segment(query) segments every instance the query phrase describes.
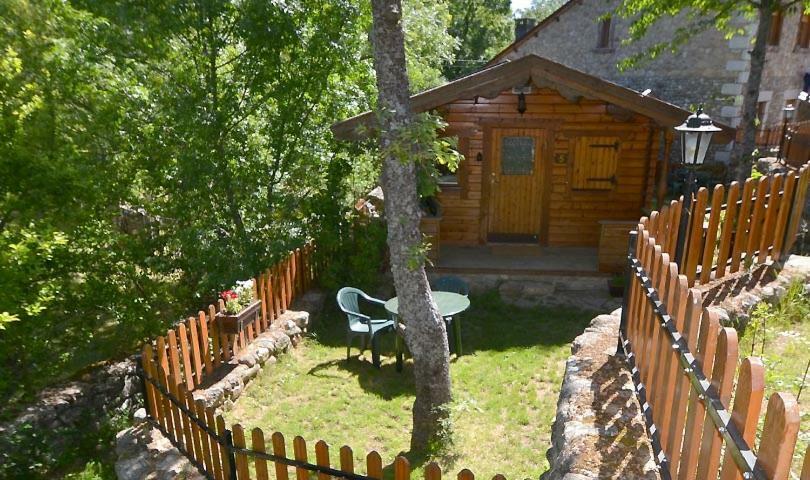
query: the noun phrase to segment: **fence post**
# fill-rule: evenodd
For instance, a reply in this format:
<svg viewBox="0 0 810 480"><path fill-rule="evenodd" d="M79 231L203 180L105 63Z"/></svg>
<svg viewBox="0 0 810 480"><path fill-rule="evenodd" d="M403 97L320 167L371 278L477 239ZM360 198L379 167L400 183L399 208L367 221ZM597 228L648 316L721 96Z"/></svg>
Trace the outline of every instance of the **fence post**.
<svg viewBox="0 0 810 480"><path fill-rule="evenodd" d="M635 229L629 232L628 240L627 261L625 266L624 279L624 292L622 302L622 307L617 349L616 356L624 357L624 352L623 339L627 337L627 325L629 312L630 292L630 286L632 279L632 265L636 254L635 249L636 249L638 233Z"/></svg>
<svg viewBox="0 0 810 480"><path fill-rule="evenodd" d="M237 470L233 438L231 429L225 429L225 447L228 458L228 480L237 480Z"/></svg>
<svg viewBox="0 0 810 480"><path fill-rule="evenodd" d="M136 371L141 381L141 389L143 393L143 398L144 406L146 413L150 412L149 398L149 394L147 384L148 383L146 370L143 365L143 356L140 352L136 354L134 359L136 367Z"/></svg>

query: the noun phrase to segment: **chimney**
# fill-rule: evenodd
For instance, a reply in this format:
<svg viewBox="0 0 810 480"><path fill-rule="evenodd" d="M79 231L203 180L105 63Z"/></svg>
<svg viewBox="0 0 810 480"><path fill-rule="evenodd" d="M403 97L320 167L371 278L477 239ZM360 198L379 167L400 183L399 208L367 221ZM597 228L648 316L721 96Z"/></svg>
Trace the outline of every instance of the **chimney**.
<svg viewBox="0 0 810 480"><path fill-rule="evenodd" d="M515 34L515 41L519 40L527 34L537 23L536 19L532 18L515 18L515 26L514 30Z"/></svg>

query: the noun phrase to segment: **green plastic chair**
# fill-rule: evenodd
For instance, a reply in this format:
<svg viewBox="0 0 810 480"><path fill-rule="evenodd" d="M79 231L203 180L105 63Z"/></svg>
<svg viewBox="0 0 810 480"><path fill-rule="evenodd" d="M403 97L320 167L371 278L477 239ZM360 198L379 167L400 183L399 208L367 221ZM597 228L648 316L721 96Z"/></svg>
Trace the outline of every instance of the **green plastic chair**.
<svg viewBox="0 0 810 480"><path fill-rule="evenodd" d="M455 293L469 297L469 285L461 278L454 276L443 276L434 281L433 291L441 291ZM452 338L448 338L448 347L455 345L456 355L461 355L460 340L460 331L460 320L454 321L454 317L450 316L444 318L448 335L452 335Z"/></svg>
<svg viewBox="0 0 810 480"><path fill-rule="evenodd" d="M379 334L394 330L394 321L390 319L373 319L360 311L360 300L375 305L384 306L384 301L371 297L359 289L348 287L344 287L339 290L336 297L339 308L347 315L348 322L347 329L347 360L349 360L352 341L356 338L361 338L361 354L367 343L371 343L372 363L376 368L380 368L380 358L378 340Z"/></svg>

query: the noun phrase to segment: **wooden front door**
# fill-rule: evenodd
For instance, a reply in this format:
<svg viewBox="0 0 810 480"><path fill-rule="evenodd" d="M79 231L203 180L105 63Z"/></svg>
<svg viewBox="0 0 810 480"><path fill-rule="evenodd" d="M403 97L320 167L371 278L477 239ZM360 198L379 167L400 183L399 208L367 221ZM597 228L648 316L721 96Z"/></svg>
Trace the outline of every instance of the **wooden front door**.
<svg viewBox="0 0 810 480"><path fill-rule="evenodd" d="M491 162L489 170L488 242L506 242L539 243L543 221L543 206L544 162L549 161L545 158L547 138L547 130L532 128L495 128L492 132L489 148Z"/></svg>

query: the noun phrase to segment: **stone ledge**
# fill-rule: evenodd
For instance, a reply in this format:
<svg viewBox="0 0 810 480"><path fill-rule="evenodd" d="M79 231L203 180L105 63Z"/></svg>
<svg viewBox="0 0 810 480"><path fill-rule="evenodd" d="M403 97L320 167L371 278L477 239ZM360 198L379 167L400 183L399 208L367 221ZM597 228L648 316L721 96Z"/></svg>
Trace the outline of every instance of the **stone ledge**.
<svg viewBox="0 0 810 480"><path fill-rule="evenodd" d="M209 385L204 384L192 393L196 400L202 400L205 405L215 408L219 412L229 409L264 365L276 363L278 355L288 352L290 348L297 345L310 323L310 313L306 311L288 310L277 318L268 330L259 335L241 352L227 364L222 366L214 374L214 381ZM117 477L122 480L150 479L157 480L201 479L205 478L189 461L161 432L145 422L146 412L142 408L134 415L140 423L116 434L116 451L118 458L115 468ZM324 293L310 290L303 297L303 301L296 304L321 309L325 299ZM221 378L215 377L219 373Z"/></svg>
<svg viewBox="0 0 810 480"><path fill-rule="evenodd" d="M572 354L566 362L565 372L557 407L557 415L552 428L552 446L546 454L552 468L542 476L542 480L641 479L659 479L651 447L645 431L644 421L634 393L633 382L624 360L615 356L620 309L611 314L595 316L588 328L572 342Z"/></svg>

